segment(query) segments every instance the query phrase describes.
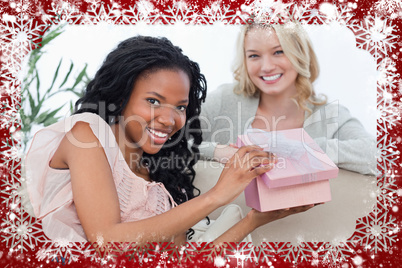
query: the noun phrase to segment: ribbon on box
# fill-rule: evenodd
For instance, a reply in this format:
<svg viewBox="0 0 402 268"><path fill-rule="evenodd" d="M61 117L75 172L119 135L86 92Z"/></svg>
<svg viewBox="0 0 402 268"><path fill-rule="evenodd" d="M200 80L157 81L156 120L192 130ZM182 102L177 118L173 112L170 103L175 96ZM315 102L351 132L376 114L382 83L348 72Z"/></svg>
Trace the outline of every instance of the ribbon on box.
<svg viewBox="0 0 402 268"><path fill-rule="evenodd" d="M296 170L301 174L305 174L309 177L304 178L305 181L315 181L315 177L311 170L325 170L322 161L312 152L323 152L315 142L303 142L290 139L286 137L283 133L277 132L268 132L258 129L247 129L245 135L248 140L251 144L255 144L262 147L265 151L269 151L276 154L279 157L283 157L292 161L292 163ZM256 137L262 134L264 137L264 143L261 145L261 139L257 139ZM306 154L309 162L302 161L298 161ZM249 135L252 133L257 135Z"/></svg>

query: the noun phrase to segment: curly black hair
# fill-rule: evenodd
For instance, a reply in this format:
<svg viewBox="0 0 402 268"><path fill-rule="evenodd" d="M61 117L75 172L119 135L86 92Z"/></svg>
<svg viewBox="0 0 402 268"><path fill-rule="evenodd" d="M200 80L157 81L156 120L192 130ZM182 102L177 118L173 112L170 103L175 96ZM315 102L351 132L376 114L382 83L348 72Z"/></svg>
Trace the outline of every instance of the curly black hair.
<svg viewBox="0 0 402 268"><path fill-rule="evenodd" d="M87 86L84 96L75 103L75 114L86 112L96 113L110 124L115 124L128 102L136 80L143 75L152 73L161 70L180 70L187 74L190 80L189 103L186 110L186 121L185 126L168 140L157 154L151 155L144 153L142 160L147 163L150 171L150 179L156 182L162 182L178 205L200 194L193 184L195 173L193 167L199 157L198 145L202 143L202 138L199 117L202 102L206 99L206 81L197 64L184 55L179 47L175 46L166 38L158 38L146 36L135 36L120 43L115 50L109 53L93 80Z"/></svg>

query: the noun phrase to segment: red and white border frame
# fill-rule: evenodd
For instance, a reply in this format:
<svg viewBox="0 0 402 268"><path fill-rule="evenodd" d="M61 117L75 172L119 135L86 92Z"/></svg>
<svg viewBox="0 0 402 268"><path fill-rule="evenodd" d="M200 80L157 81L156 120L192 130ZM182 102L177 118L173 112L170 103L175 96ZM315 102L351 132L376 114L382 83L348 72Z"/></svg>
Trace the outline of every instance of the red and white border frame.
<svg viewBox="0 0 402 268"><path fill-rule="evenodd" d="M321 13L320 6L324 2L318 0L292 1L234 1L228 0L214 1L130 1L71 0L57 1L50 0L14 1L0 1L1 18L0 23L0 60L1 64L0 81L0 137L1 155L0 194L1 200L0 267L87 266L129 267L133 266L150 267L205 266L228 267L328 267L388 267L399 264L402 255L401 226L402 218L400 211L402 190L400 154L402 145L401 117L402 105L402 89L400 53L402 49L401 30L402 4L399 0L384 1L347 1L331 2L336 11L332 16ZM355 32L357 48L369 51L376 61L379 77L377 83L377 131L378 187L377 206L371 214L357 220L355 233L344 243L334 245L329 242L305 242L295 245L285 242L265 243L257 247L249 243L227 243L218 248L206 243L189 243L182 249L167 243L149 243L142 248L135 244L119 243L111 244L107 250L99 251L89 243L73 243L49 240L41 230L41 223L26 213L21 206L17 192L21 177L21 156L18 149L20 144L20 81L18 75L23 61L30 51L41 45L41 37L50 26L63 23L76 24L156 24L243 24L247 22L250 13L265 12L273 6L290 10L292 16L302 23L311 24L325 24L335 20Z"/></svg>

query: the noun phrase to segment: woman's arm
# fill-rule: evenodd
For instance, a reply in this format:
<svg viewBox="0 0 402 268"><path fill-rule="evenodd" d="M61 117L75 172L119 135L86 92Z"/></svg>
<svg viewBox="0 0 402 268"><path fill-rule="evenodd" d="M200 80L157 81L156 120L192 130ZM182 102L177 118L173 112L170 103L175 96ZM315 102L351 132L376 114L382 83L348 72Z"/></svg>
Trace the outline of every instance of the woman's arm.
<svg viewBox="0 0 402 268"><path fill-rule="evenodd" d="M259 227L264 225L268 223L294 214L306 211L315 206L314 204L278 210L265 212L260 212L254 209L253 209L240 221L228 230L215 240L213 242L214 244L218 245L224 242L241 242L248 234L252 232Z"/></svg>
<svg viewBox="0 0 402 268"><path fill-rule="evenodd" d="M219 162L224 164L228 162L230 158L232 158L239 148L233 145L229 145L215 144L214 146L213 157L211 160Z"/></svg>
<svg viewBox="0 0 402 268"><path fill-rule="evenodd" d="M219 92L212 92L212 94L217 96L209 96L206 101L201 108L201 113L199 117L201 128L202 133L203 141L198 148L199 148L201 154L200 155L202 160L217 160L215 157L214 152L218 144L216 141L212 141L213 137L213 131L215 128L216 121L216 117L220 115L220 108L221 106L219 102L221 96L220 96Z"/></svg>
<svg viewBox="0 0 402 268"><path fill-rule="evenodd" d="M331 103L322 107L313 113L305 122L304 129L312 136L316 142L336 165L341 168L365 174L374 174L376 167L376 143L375 138L370 135L356 118L352 117L347 108L337 103Z"/></svg>
<svg viewBox="0 0 402 268"><path fill-rule="evenodd" d="M238 106L239 97L233 93L233 84L223 84L215 90L209 93L207 98L201 109L201 113L199 117L201 126L203 141L199 147L201 154L201 160L211 160L218 161L225 164L229 158L237 151L231 151L229 147L229 155L226 150L220 150L232 141L231 138L237 138L237 123L238 118L232 117L242 111Z"/></svg>
<svg viewBox="0 0 402 268"><path fill-rule="evenodd" d="M273 167L267 165L273 161L269 159L270 155L256 147L251 146L242 148L237 153L226 165L216 185L208 192L176 207L165 213L139 221L122 223L120 217L120 210L117 192L114 183L111 170L102 147L90 128L88 124L80 122L75 125L62 141L59 148L59 154L70 170L72 183L73 197L79 218L88 240L92 242L127 241L135 241L141 244L150 241L170 241L174 237L183 233L217 208L234 200L244 189L253 178L267 171ZM81 143L97 145L90 148L83 148L74 144L67 137L73 137Z"/></svg>
<svg viewBox="0 0 402 268"><path fill-rule="evenodd" d="M352 139L342 140L334 138L332 139L328 139L324 137L319 137L321 138L314 139L326 153L335 164L340 168L356 172L363 174L368 174L372 175L376 173L376 166L377 162L376 157L376 141L372 138L368 138Z"/></svg>

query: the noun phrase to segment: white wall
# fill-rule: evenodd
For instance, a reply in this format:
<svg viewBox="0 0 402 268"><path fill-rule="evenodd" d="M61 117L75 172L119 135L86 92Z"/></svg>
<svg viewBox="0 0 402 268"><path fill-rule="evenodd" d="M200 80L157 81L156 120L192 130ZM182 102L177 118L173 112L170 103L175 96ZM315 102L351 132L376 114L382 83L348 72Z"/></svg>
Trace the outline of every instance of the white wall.
<svg viewBox="0 0 402 268"><path fill-rule="evenodd" d="M46 47L47 54L45 54L39 63L40 75L44 91L49 86L59 60L63 57L63 63L60 73L66 73L71 60L79 70L88 62L88 73L91 78L100 66L105 57L120 41L137 34L157 36L166 36L176 45L180 46L189 57L200 64L200 68L207 78L209 92L215 89L221 84L233 81L231 67L235 52L235 47L239 26L187 26L183 25L171 26L146 26L114 26L104 25L100 26L67 26L66 31ZM348 107L352 114L361 120L367 130L374 136L376 132L376 81L377 77L376 64L369 53L356 48L354 34L345 27L334 26L307 26L306 28L311 38L318 57L321 69L321 74L315 85L316 92L326 94L330 102L336 100ZM74 96L68 95L59 95L45 105L54 105L58 107ZM67 106L62 114L68 115Z"/></svg>

